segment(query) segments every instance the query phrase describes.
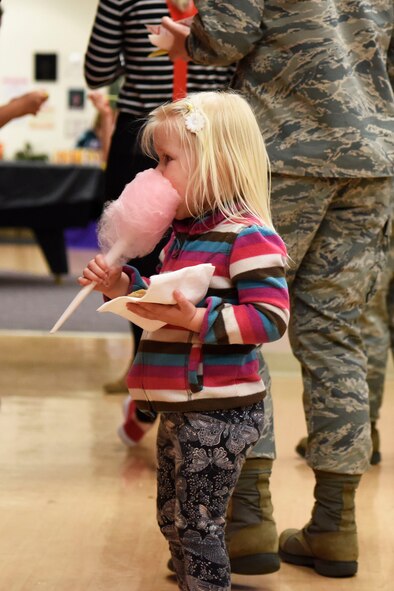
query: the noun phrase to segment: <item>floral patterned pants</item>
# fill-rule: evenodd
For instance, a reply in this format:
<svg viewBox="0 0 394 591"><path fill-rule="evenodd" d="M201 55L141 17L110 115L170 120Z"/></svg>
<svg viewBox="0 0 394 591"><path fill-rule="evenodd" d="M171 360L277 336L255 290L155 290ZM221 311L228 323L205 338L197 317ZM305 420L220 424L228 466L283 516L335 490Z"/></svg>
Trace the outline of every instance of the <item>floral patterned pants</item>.
<svg viewBox="0 0 394 591"><path fill-rule="evenodd" d="M228 503L248 452L261 435L264 423L264 404L262 400L254 405L233 409L200 413L194 412L167 412L161 414L157 443L158 467L158 492L157 505L159 526L169 544L180 591L227 591L231 589L230 565L225 543L225 520Z"/></svg>

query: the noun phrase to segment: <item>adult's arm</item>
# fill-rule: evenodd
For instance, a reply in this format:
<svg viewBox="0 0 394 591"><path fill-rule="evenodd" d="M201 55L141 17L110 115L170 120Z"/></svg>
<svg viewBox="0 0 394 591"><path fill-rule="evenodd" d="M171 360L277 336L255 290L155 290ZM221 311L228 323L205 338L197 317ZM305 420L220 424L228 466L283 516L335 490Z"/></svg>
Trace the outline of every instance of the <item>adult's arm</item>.
<svg viewBox="0 0 394 591"><path fill-rule="evenodd" d="M169 30L175 37L174 46L175 52L169 51L171 59L184 58L188 55L195 63L210 65L226 66L238 61L251 52L256 44L261 38L263 33L261 25L263 16L264 0L230 0L220 3L215 0L194 0L198 11L192 22L189 35L186 35L179 25L173 23L167 18L163 18L162 25Z"/></svg>
<svg viewBox="0 0 394 591"><path fill-rule="evenodd" d="M36 115L42 105L48 98L48 93L41 91L34 91L22 95L13 99L4 105L0 106L0 128L2 127L12 120L29 114Z"/></svg>
<svg viewBox="0 0 394 591"><path fill-rule="evenodd" d="M121 75L121 67L122 41L123 37L122 28L122 10L120 1L108 0L100 0L98 6L90 37L85 55L84 72L86 83L91 88L97 88L109 85Z"/></svg>

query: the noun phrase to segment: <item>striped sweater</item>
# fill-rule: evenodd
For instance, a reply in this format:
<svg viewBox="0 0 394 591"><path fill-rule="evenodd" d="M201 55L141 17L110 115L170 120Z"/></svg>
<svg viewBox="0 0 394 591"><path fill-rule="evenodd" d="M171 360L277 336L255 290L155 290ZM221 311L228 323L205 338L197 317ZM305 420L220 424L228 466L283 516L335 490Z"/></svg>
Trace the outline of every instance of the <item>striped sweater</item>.
<svg viewBox="0 0 394 591"><path fill-rule="evenodd" d="M177 326L166 325L155 332L144 331L139 348L128 376L128 388L139 409L162 411L199 411L232 408L251 404L264 398L265 388L259 372L259 345L278 339L286 332L289 316L289 299L284 273L286 250L281 238L272 230L258 224L251 218L241 223L229 222L219 212L198 220L174 221L172 235L162 254L161 273L209 262L216 267L207 294L197 306L207 308L199 335ZM136 269L127 266L123 268L130 277L130 291L146 287L149 281L142 278Z"/></svg>
<svg viewBox="0 0 394 591"><path fill-rule="evenodd" d="M152 58L147 57L155 48L150 44L145 24L159 25L163 16L169 15L166 0L100 0L87 49L84 69L86 82L90 88L98 88L112 84L119 76L124 75L124 82L120 91L117 105L118 111L130 113L137 116L143 116L160 105L171 100L173 84L173 64L167 56ZM234 71L233 67L225 67L198 65L190 63L188 66L187 93L213 90L228 87ZM120 65L122 59L125 65Z"/></svg>

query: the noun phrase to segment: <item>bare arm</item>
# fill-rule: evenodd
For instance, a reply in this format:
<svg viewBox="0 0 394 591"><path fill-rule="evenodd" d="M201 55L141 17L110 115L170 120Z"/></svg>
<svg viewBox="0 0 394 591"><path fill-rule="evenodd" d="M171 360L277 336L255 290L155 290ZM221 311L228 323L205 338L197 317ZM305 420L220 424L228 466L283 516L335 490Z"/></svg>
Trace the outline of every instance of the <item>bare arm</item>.
<svg viewBox="0 0 394 591"><path fill-rule="evenodd" d="M102 159L104 163L107 161L112 136L115 122L115 113L111 107L108 98L102 93L98 91L94 91L87 95L100 114L101 119L100 124L100 129L98 134L101 145Z"/></svg>
<svg viewBox="0 0 394 591"><path fill-rule="evenodd" d="M2 127L12 120L29 114L36 115L42 105L48 98L48 94L43 91L34 91L15 98L10 101L7 104L0 106L0 127Z"/></svg>

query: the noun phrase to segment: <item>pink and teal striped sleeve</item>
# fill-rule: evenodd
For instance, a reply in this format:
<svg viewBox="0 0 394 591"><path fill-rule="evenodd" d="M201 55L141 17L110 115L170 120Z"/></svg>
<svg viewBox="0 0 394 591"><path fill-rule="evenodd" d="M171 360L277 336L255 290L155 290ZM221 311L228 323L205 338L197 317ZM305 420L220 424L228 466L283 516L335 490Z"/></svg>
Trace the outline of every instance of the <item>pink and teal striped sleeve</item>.
<svg viewBox="0 0 394 591"><path fill-rule="evenodd" d="M286 332L289 318L289 296L285 277L286 249L282 240L273 230L254 225L242 230L237 237L231 252L229 264L229 274L232 284L236 288L238 297L236 303L229 303L217 296L208 297L206 301L207 309L200 334L201 342L216 344L260 344L277 340Z"/></svg>

